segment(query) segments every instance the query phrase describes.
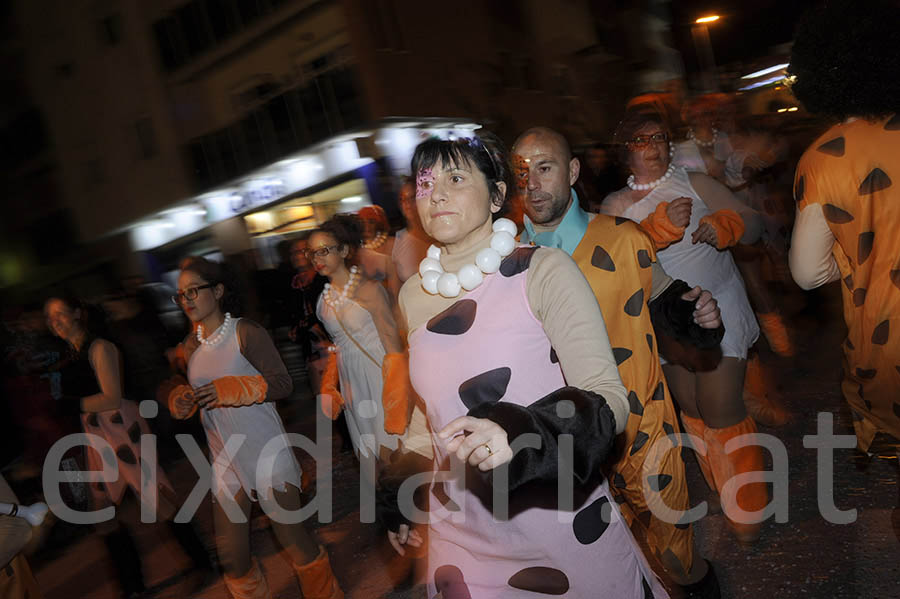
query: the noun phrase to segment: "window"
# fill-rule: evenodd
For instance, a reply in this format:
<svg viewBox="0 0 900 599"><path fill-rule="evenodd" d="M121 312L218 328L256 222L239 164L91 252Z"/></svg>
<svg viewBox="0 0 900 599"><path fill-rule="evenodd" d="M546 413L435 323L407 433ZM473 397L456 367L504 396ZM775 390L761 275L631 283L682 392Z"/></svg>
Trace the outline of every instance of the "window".
<svg viewBox="0 0 900 599"><path fill-rule="evenodd" d="M158 147L155 137L155 133L152 122L151 117L145 117L138 120L135 125L135 130L137 138L138 156L142 159L148 159L154 157L158 152Z"/></svg>
<svg viewBox="0 0 900 599"><path fill-rule="evenodd" d="M110 47L118 45L122 38L122 19L120 14L117 13L106 17L98 21L98 35L102 43Z"/></svg>

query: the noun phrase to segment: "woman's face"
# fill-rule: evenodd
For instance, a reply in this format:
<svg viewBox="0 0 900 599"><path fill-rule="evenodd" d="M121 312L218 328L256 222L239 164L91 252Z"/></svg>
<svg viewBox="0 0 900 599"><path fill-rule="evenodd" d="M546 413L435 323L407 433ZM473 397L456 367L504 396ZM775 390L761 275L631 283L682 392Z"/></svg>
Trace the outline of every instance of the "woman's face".
<svg viewBox="0 0 900 599"><path fill-rule="evenodd" d="M467 163L457 165L447 164L439 161L431 168L426 168L417 173L416 204L421 223L426 233L443 245L454 245L463 243L473 235L480 235L482 229L491 230L491 215L499 210L500 206L492 202L487 180L479 169ZM506 193L506 184L500 181L499 185L502 195Z"/></svg>
<svg viewBox="0 0 900 599"><path fill-rule="evenodd" d="M80 320L80 310L70 308L64 301L57 299L51 299L45 304L44 311L48 327L52 333L63 340L71 342L81 329Z"/></svg>
<svg viewBox="0 0 900 599"><path fill-rule="evenodd" d="M200 322L220 309L219 302L224 293L224 287L220 284L210 287L205 287L211 283L197 273L190 270L183 270L180 274L178 280L178 290L181 308L189 319L193 322ZM194 298L188 299L196 294Z"/></svg>
<svg viewBox="0 0 900 599"><path fill-rule="evenodd" d="M345 267L345 260L349 253L349 249L345 246L342 246L338 240L330 234L321 232L316 232L311 235L308 242L310 261L317 272L331 279L337 271Z"/></svg>
<svg viewBox="0 0 900 599"><path fill-rule="evenodd" d="M629 144L628 159L629 167L634 175L639 178L657 179L664 174L669 165L669 143L666 138L659 141L652 141L653 136L667 133L658 123L648 122L638 129L631 139L647 143L633 143Z"/></svg>

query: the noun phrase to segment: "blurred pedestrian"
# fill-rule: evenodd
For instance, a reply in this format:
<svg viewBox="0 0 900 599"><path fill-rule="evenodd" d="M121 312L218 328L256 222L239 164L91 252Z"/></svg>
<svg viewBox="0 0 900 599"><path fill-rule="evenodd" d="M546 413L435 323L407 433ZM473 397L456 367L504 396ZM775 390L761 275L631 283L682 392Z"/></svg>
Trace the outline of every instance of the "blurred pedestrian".
<svg viewBox="0 0 900 599"><path fill-rule="evenodd" d="M718 493L734 475L745 474L756 482L742 485L733 502L722 500L727 514L735 514L735 506L746 512L756 512L768 505L768 492L761 473L764 465L761 447L753 444L736 451L725 452L725 444L732 439L746 435L753 437L757 431L756 422L747 415L742 393L748 350L757 339L759 330L742 281L728 248L738 243L754 243L760 236L762 225L759 215L735 199L724 185L701 173L691 173L671 163L674 150L668 125L655 110L640 105L627 110L616 131L616 139L621 144L623 161L631 171L626 187L606 198L603 203L603 213L638 221L655 241L660 262L668 274L709 290L718 302L726 331L721 344L723 359L712 369L689 369L670 360L663 366L669 386L682 411L682 421L688 433L694 434L707 442L707 456L697 455L708 483ZM739 540L747 543L757 540L762 522L731 519L729 521Z"/></svg>
<svg viewBox="0 0 900 599"><path fill-rule="evenodd" d="M361 227L360 247L357 254L357 261L364 277L381 283L389 293L393 303L395 302L401 283L398 277L392 258L392 254L395 240L390 234L390 226L384 209L376 205L362 207L357 214Z"/></svg>
<svg viewBox="0 0 900 599"><path fill-rule="evenodd" d="M842 345L844 360L842 391L851 409L858 448L869 453L878 436L896 445L900 439L900 270L900 239L895 232L900 225L900 51L900 6L895 0L873 0L866 2L835 0L812 12L798 29L789 68L792 91L808 111L836 122L805 151L796 169L794 188L797 211L790 252L791 273L801 287L808 290L840 279L847 338Z"/></svg>
<svg viewBox="0 0 900 599"><path fill-rule="evenodd" d="M195 590L205 583L212 566L205 548L190 523L175 523L173 519L177 511L174 491L167 477L157 464L155 477L143 476L142 469L147 462L141 460L141 437L151 432L136 403L123 397L123 385L120 350L108 339L99 310L89 307L77 300L56 297L45 301L44 310L50 330L70 345L73 354L61 374L63 400L80 409L83 431L89 435L86 456L87 470L101 470L112 461L118 469L119 476L114 480L90 485L95 511L110 504L119 505L129 488L144 506L167 522L171 532L193 563L193 568L202 578L198 578ZM139 552L118 511L116 520L98 524L125 598L139 595L146 590ZM151 488L146 485L155 479L157 487Z"/></svg>
<svg viewBox="0 0 900 599"><path fill-rule="evenodd" d="M273 530L290 559L305 598L342 599L344 595L334 578L327 553L301 523L289 523L283 515L301 508L301 472L273 402L288 397L292 389L292 382L270 336L260 325L239 316L240 306L231 277L221 264L197 256L182 261L176 299L197 330L183 341L189 383L174 388L169 395L170 410L175 418L185 419L200 413L213 463L211 486L214 498L213 509L217 548L227 588L235 599L270 599L268 583L251 551L249 518L253 502L260 501L270 511ZM260 461L273 457L269 479L257 478ZM230 447L234 434L243 437L243 442L232 456Z"/></svg>

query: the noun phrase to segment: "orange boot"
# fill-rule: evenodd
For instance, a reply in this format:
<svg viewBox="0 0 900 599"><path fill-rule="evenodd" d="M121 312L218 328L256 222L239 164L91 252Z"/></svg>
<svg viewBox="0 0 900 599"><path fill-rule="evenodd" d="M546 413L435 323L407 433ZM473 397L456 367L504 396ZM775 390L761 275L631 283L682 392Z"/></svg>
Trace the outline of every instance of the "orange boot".
<svg viewBox="0 0 900 599"><path fill-rule="evenodd" d="M246 574L240 577L232 577L227 574L223 576L225 584L234 599L271 599L271 596L266 579L259 567L258 562L254 559L250 569Z"/></svg>
<svg viewBox="0 0 900 599"><path fill-rule="evenodd" d="M766 373L757 354L747 361L747 365L743 393L743 400L748 414L759 424L770 427L779 427L791 421L791 415L788 411L773 400L775 383L771 376Z"/></svg>
<svg viewBox="0 0 900 599"><path fill-rule="evenodd" d="M759 445L753 444L732 451L726 454L724 446L730 440L745 434L756 435L757 429L755 422L749 416L735 425L720 429L706 428L704 437L707 447L707 458L726 517L736 505L745 512L755 512L763 509L768 503L768 488L763 480L764 464L762 449ZM728 519L739 541L743 543L751 543L759 537L762 523L740 523ZM760 473L754 477L758 482L743 483L738 489L734 500L722 496L723 487L733 476L752 472Z"/></svg>
<svg viewBox="0 0 900 599"><path fill-rule="evenodd" d="M311 562L301 565L293 565L294 569L299 581L304 599L344 599L344 594L338 585L331 568L328 555L323 547L320 547L319 555Z"/></svg>
<svg viewBox="0 0 900 599"><path fill-rule="evenodd" d="M795 353L795 349L792 342L787 328L780 313L776 311L765 313L757 313L757 318L761 328L772 350L781 357L792 357Z"/></svg>

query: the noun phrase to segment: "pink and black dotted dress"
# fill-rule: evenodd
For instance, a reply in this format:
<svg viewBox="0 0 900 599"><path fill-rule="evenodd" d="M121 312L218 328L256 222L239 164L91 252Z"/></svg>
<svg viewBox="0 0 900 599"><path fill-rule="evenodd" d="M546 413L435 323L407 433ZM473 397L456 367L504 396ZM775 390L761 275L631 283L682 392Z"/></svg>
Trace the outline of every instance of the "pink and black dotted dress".
<svg viewBox="0 0 900 599"><path fill-rule="evenodd" d="M564 596L573 599L638 599L667 596L641 554L604 481L576 487L574 510L556 509L556 483L516 488L509 493L509 519L495 519L492 508L493 488L473 470L464 477L452 474L460 470L456 456L448 456L445 443L436 437L435 458L440 472L430 489L430 526L428 544L428 570L429 598L440 592L442 598L512 599ZM526 408L567 385L542 324L531 311L526 293L527 272L534 248L520 248L504 260L500 272L485 277L484 283L411 333L409 340L411 379L417 393L425 400L432 430L439 431L457 417L476 414L482 406L507 402ZM562 412L559 403L549 409Z"/></svg>

